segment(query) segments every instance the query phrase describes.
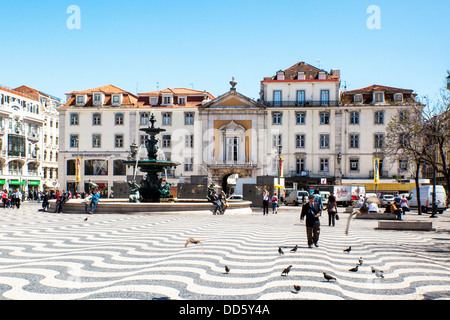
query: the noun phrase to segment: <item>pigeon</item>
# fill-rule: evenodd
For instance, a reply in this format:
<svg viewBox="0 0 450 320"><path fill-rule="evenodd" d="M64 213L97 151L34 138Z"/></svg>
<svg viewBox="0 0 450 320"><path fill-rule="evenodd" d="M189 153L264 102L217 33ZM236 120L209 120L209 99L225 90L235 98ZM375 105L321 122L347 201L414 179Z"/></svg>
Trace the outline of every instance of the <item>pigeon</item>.
<svg viewBox="0 0 450 320"><path fill-rule="evenodd" d="M362 265L363 264L363 260L361 256L359 259L359 265Z"/></svg>
<svg viewBox="0 0 450 320"><path fill-rule="evenodd" d="M350 252L351 250L351 246L347 247L349 248L342 250L345 252Z"/></svg>
<svg viewBox="0 0 450 320"><path fill-rule="evenodd" d="M292 265L290 265L286 268L285 268L281 274L283 277L283 275L287 276L290 271L292 267Z"/></svg>
<svg viewBox="0 0 450 320"><path fill-rule="evenodd" d="M88 221L88 218L85 218L84 221Z"/></svg>
<svg viewBox="0 0 450 320"><path fill-rule="evenodd" d="M294 248L290 250L292 252L296 252L298 247L298 245L294 245L296 246Z"/></svg>
<svg viewBox="0 0 450 320"><path fill-rule="evenodd" d="M279 247L278 252L280 254L284 254L284 253L281 248L282 247Z"/></svg>
<svg viewBox="0 0 450 320"><path fill-rule="evenodd" d="M298 293L301 289L302 288L298 285L294 285L295 293Z"/></svg>
<svg viewBox="0 0 450 320"><path fill-rule="evenodd" d="M336 278L332 276L327 274L328 273L323 272L324 278L328 281L332 280L336 280Z"/></svg>
<svg viewBox="0 0 450 320"><path fill-rule="evenodd" d="M376 276L382 278L384 278L383 271L373 267L372 265L371 270L372 268L372 273L375 273Z"/></svg>
<svg viewBox="0 0 450 320"><path fill-rule="evenodd" d="M228 274L230 270L231 269L227 266L225 266L225 272Z"/></svg>
<svg viewBox="0 0 450 320"><path fill-rule="evenodd" d="M358 265L357 265L353 268L352 268L348 270L354 272L358 271Z"/></svg>

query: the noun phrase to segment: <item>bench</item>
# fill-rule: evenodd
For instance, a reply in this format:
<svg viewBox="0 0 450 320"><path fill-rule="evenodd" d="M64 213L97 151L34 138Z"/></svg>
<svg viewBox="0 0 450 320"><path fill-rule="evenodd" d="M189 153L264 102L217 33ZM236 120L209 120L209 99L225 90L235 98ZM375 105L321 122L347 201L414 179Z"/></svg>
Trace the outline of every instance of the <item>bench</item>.
<svg viewBox="0 0 450 320"><path fill-rule="evenodd" d="M435 231L435 230L432 226L432 222L409 221L408 221L379 221L378 224L378 228L375 229L394 230L401 230L422 231Z"/></svg>

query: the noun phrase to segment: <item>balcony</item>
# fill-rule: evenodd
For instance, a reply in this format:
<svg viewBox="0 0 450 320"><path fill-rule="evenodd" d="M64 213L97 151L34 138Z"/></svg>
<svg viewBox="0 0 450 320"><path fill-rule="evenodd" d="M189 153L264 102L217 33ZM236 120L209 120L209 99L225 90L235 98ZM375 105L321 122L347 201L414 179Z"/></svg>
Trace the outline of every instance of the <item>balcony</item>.
<svg viewBox="0 0 450 320"><path fill-rule="evenodd" d="M380 171L379 174L380 174L380 178L388 178L388 171ZM374 178L374 170L370 170L372 171L369 171L369 178L372 179Z"/></svg>
<svg viewBox="0 0 450 320"><path fill-rule="evenodd" d="M257 165L247 161L215 161L212 163L208 164L208 167L211 168L219 169L224 168L233 168L240 169L238 168L247 169L253 169L257 167Z"/></svg>
<svg viewBox="0 0 450 320"><path fill-rule="evenodd" d="M334 100L330 101L307 101L303 102L291 101L263 101L262 103L268 107L301 107L324 107L335 106L339 106L339 100L334 101Z"/></svg>

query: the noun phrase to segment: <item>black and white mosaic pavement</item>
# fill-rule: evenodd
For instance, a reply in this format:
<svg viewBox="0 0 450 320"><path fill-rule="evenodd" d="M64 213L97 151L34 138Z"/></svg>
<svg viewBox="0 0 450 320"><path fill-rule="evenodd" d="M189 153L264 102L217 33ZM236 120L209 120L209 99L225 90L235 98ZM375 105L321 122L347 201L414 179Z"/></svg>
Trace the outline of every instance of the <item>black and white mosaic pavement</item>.
<svg viewBox="0 0 450 320"><path fill-rule="evenodd" d="M450 224L434 231L409 231L375 230L378 222L369 220L353 220L348 235L344 234L346 214L342 213L335 227L328 227L326 217L322 218L320 248L308 248L306 244L305 226L299 222L299 208L281 208L278 215L263 216L259 211L248 215L118 215L114 214L92 215L41 213L37 204L24 204L21 209L0 209L0 298L18 300L35 299L186 299L190 300L205 299L302 299L385 300L450 299ZM184 244L189 237L201 240L203 244ZM372 272L372 266L383 271L383 279ZM287 276L281 276L281 272L289 265L293 267ZM336 282L324 279L323 272L336 277ZM356 272L348 271L359 263L360 256L364 260ZM299 285L302 289L297 293L292 285ZM351 250L348 254L342 250L350 246ZM282 248L285 254L278 254L278 247ZM289 251L298 244L297 252ZM231 268L226 274L224 266Z"/></svg>

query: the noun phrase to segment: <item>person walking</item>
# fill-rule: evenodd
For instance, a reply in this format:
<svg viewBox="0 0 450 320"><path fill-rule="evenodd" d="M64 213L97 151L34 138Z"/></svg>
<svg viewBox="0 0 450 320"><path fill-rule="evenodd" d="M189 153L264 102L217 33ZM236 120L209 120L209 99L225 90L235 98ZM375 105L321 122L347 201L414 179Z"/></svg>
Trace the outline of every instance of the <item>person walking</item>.
<svg viewBox="0 0 450 320"><path fill-rule="evenodd" d="M278 193L274 193L274 194L271 200L273 212L271 213L276 214L277 214L278 201L277 194Z"/></svg>
<svg viewBox="0 0 450 320"><path fill-rule="evenodd" d="M8 198L8 192L6 189L2 191L1 197L3 205L4 210L7 206Z"/></svg>
<svg viewBox="0 0 450 320"><path fill-rule="evenodd" d="M313 194L314 196L314 206L316 210L320 215L324 209L321 194L320 196L320 191L317 189L315 189Z"/></svg>
<svg viewBox="0 0 450 320"><path fill-rule="evenodd" d="M43 212L47 212L50 204L49 203L50 198L50 194L48 191L43 195L42 210Z"/></svg>
<svg viewBox="0 0 450 320"><path fill-rule="evenodd" d="M265 189L264 188L263 195L263 215L264 215L268 214L269 210L269 192Z"/></svg>
<svg viewBox="0 0 450 320"><path fill-rule="evenodd" d="M312 248L313 243L316 247L320 246L318 245L320 230L320 222L319 217L322 215L315 208L314 203L315 199L315 195L312 194L308 196L308 202L302 206L302 209L300 219L301 223L306 219L306 227L307 241L309 248Z"/></svg>
<svg viewBox="0 0 450 320"><path fill-rule="evenodd" d="M337 212L337 204L335 196L332 194L331 194L328 199L327 206L326 210L328 211L328 218L329 226L335 226L335 219Z"/></svg>
<svg viewBox="0 0 450 320"><path fill-rule="evenodd" d="M59 190L57 190L55 196L56 202L55 213L59 213L62 212L62 204L61 206L63 193Z"/></svg>
<svg viewBox="0 0 450 320"><path fill-rule="evenodd" d="M402 214L405 215L405 212L410 210L408 206L408 200L405 195L403 195L401 200L400 203L400 207L402 211Z"/></svg>
<svg viewBox="0 0 450 320"><path fill-rule="evenodd" d="M16 188L15 197L16 200L15 201L16 208L19 209L21 204L22 198L23 196L21 191L17 189Z"/></svg>
<svg viewBox="0 0 450 320"><path fill-rule="evenodd" d="M100 191L98 190L94 190L92 194L91 206L90 209L89 213L93 215L99 202L100 196Z"/></svg>

